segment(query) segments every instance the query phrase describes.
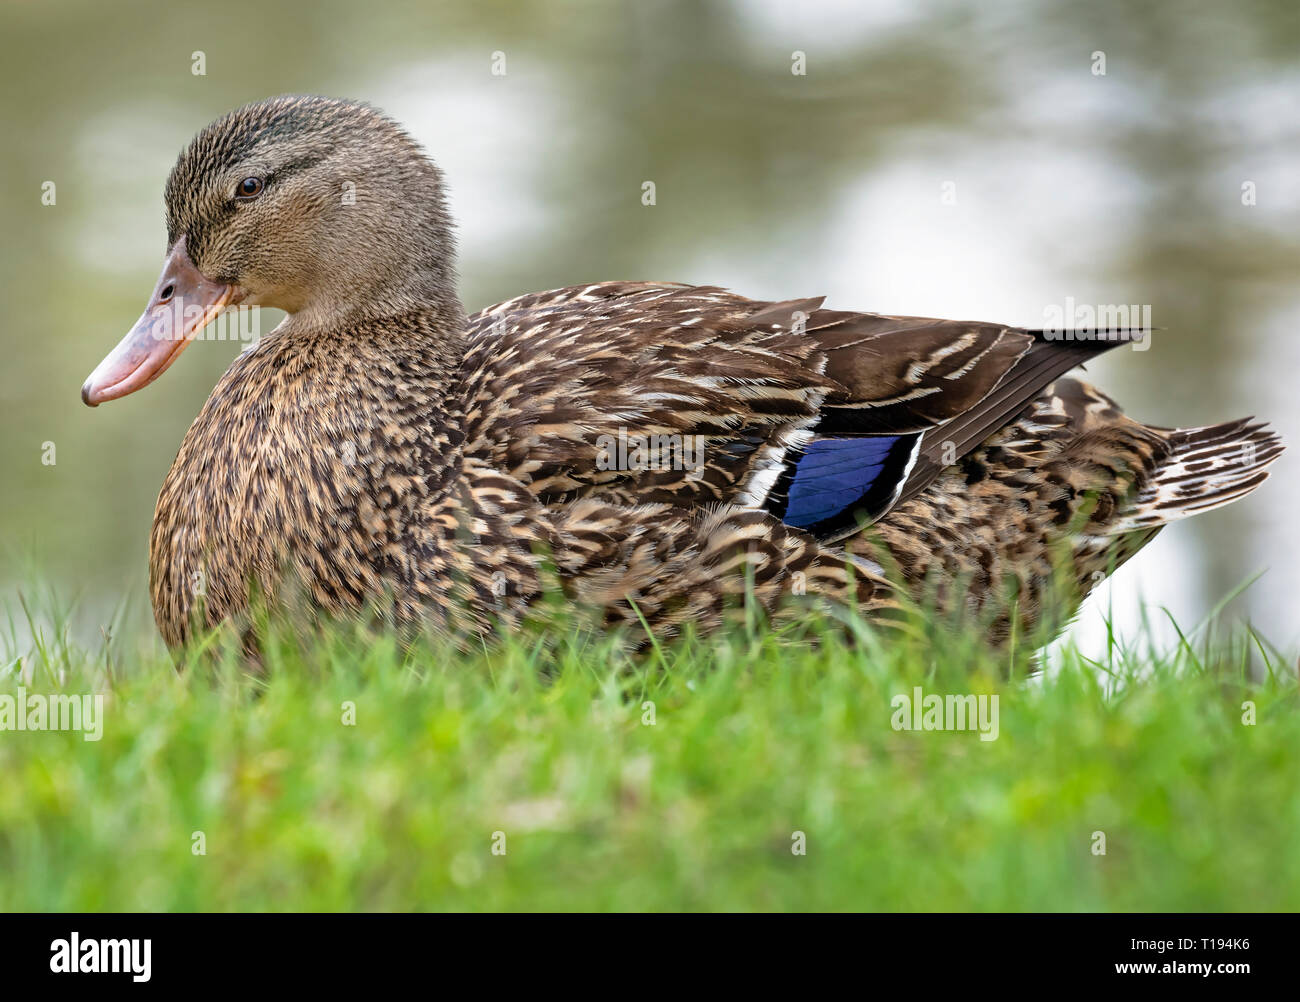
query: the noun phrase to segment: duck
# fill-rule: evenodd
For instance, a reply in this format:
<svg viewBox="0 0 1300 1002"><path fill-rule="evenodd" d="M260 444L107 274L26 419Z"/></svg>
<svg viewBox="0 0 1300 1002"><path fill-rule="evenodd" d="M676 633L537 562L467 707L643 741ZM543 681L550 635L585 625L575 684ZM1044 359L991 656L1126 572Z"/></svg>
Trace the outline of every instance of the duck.
<svg viewBox="0 0 1300 1002"><path fill-rule="evenodd" d="M919 604L978 628L993 642L1059 632L1091 590L1170 522L1242 499L1264 482L1283 445L1267 424L1248 419L1183 429L1145 426L1071 371L1126 341L1121 336L826 309L821 298L756 301L719 287L651 281L605 281L525 294L468 315L457 294L455 235L443 173L400 124L364 102L292 94L251 103L207 124L180 154L164 185L167 249L160 277L139 320L82 385L82 401L93 407L144 389L223 311L280 308L286 319L235 356L190 427L158 495L149 542L150 597L161 638L177 650L226 623L247 623L257 600L319 618L379 616L404 626L477 639L525 621L555 595L609 629L659 637L718 630L749 609L780 620L801 616L809 603L848 608L869 622L888 623Z"/></svg>

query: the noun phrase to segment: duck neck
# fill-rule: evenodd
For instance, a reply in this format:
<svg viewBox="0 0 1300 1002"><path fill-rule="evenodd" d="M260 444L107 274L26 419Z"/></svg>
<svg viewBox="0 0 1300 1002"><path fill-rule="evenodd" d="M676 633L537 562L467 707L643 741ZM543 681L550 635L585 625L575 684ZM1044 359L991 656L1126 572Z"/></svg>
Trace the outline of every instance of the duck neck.
<svg viewBox="0 0 1300 1002"><path fill-rule="evenodd" d="M307 298L292 312L293 326L302 329L333 329L362 326L384 328L385 322L395 323L401 318L421 315L421 327L434 330L456 358L465 335L466 313L455 291L454 271L437 261L374 273L337 276Z"/></svg>
<svg viewBox="0 0 1300 1002"><path fill-rule="evenodd" d="M439 284L404 285L389 289L377 289L369 296L351 301L326 297L310 300L287 318L286 328L305 332L350 331L364 330L367 339L401 341L414 336L422 342L435 341L440 347L439 353L450 367L458 364L463 354L467 322L464 307L454 293L445 293Z"/></svg>
<svg viewBox="0 0 1300 1002"><path fill-rule="evenodd" d="M326 228L316 236L316 274L309 290L295 306L302 325L323 328L366 324L385 330L384 321L420 313L423 326L432 326L458 362L467 317L457 294L455 231L442 194L441 176L430 163L420 162L410 169L413 177L392 177L387 183L373 186L375 202L360 197L356 205L341 207L346 223Z"/></svg>

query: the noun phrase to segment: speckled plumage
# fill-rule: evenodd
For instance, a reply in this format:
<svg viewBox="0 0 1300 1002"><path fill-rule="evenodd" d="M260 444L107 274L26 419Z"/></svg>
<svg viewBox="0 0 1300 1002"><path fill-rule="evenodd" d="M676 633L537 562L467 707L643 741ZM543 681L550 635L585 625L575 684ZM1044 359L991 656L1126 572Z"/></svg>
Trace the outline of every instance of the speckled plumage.
<svg viewBox="0 0 1300 1002"><path fill-rule="evenodd" d="M201 231L194 262L203 273L253 289L267 305L297 305L283 325L235 360L190 428L158 499L151 544L151 588L157 622L169 646L249 608L250 587L279 605L306 604L336 616L382 610L401 621L472 634L524 617L550 587L606 619L671 634L688 621L710 630L746 597L779 616L801 595L852 603L872 617L917 600L984 620L994 641L1063 623L1086 592L1173 517L1232 500L1255 488L1282 447L1267 429L1243 422L1186 432L1149 428L1127 418L1106 396L1062 374L1110 344L1058 341L1007 326L827 311L818 299L758 303L716 288L616 281L522 296L465 318L450 286L452 245L438 172L391 123L363 105L290 97L241 109L204 130L182 157L168 185L170 238ZM801 458L824 439L852 442L879 440L881 469L856 503L811 525L789 524ZM259 164L293 165L295 196L275 194L253 213L222 203L223 185ZM697 462L663 468L609 461L609 444L631 436L695 445ZM321 253L302 265L303 232L338 231L329 253L351 255L335 269ZM358 204L336 208L326 196L350 175L357 180ZM295 266L277 272L282 247Z"/></svg>

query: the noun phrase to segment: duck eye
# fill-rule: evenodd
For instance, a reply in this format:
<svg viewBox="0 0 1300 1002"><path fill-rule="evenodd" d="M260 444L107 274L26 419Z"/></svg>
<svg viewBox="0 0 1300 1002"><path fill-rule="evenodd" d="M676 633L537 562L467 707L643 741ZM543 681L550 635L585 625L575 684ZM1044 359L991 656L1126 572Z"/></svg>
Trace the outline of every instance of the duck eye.
<svg viewBox="0 0 1300 1002"><path fill-rule="evenodd" d="M243 198L251 198L261 193L265 184L262 179L257 177L246 177L240 183L238 187L238 195Z"/></svg>

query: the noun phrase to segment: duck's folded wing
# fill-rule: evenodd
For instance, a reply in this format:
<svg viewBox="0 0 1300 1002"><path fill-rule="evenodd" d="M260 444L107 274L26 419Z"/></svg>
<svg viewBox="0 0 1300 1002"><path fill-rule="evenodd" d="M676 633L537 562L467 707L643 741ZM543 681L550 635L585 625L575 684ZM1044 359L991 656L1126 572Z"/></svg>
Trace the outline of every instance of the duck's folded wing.
<svg viewBox="0 0 1300 1002"><path fill-rule="evenodd" d="M520 480L548 504L598 494L629 504L659 502L688 507L723 503L767 509L787 522L824 536L881 515L908 490L916 492L937 472L937 435L945 427L959 428L966 452L1002 424L1075 358L1042 364L1034 334L1007 326L822 310L820 298L776 303L753 301L716 288L646 283L605 283L529 295L490 307L471 318L469 349L463 366L468 454Z"/></svg>

